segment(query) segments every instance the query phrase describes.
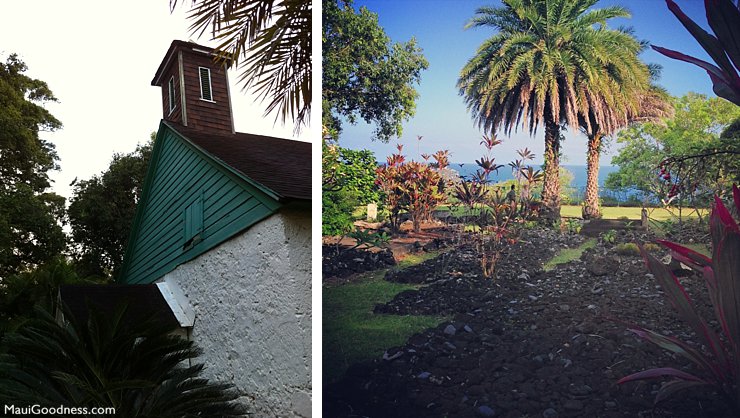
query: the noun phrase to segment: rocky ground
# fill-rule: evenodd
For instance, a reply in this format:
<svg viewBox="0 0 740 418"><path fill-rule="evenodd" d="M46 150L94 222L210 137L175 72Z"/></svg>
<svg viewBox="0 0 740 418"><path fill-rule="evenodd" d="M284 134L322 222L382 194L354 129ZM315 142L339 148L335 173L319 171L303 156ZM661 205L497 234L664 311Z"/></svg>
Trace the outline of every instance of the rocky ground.
<svg viewBox="0 0 740 418"><path fill-rule="evenodd" d="M528 231L504 256L495 279L483 279L473 249L464 246L415 267L388 275L389 280L427 284L418 290L402 292L389 303L376 306L375 312L389 314L442 314L453 319L411 337L404 346L389 348L382 358L352 366L342 379L324 388L324 417L724 417L733 415L712 391L688 391L656 406L653 401L660 382L649 381L618 386L615 381L624 376L650 367L669 366L691 371L691 366L631 334L622 320L690 341L693 337L667 301L638 256L616 254L612 245L599 245L578 259L545 273L541 264L562 248L578 246L584 238L540 229ZM703 301L708 301L700 277L690 276L682 279L688 291ZM649 238L622 231L617 241L643 240ZM711 308L703 302L699 309L707 314Z"/></svg>

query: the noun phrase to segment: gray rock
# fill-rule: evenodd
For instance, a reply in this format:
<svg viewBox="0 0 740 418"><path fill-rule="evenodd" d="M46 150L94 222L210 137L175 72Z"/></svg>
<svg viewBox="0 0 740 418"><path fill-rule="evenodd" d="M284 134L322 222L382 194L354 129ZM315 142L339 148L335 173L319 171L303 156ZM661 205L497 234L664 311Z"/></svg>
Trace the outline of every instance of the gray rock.
<svg viewBox="0 0 740 418"><path fill-rule="evenodd" d="M582 410L584 406L582 402L578 400L567 400L562 404L565 409L574 411L578 411Z"/></svg>
<svg viewBox="0 0 740 418"><path fill-rule="evenodd" d="M426 379L430 377L431 375L431 373L426 371L421 373L417 376L417 378L422 379Z"/></svg>
<svg viewBox="0 0 740 418"><path fill-rule="evenodd" d="M454 325L450 324L444 329L444 333L451 336L455 335L457 330L456 329Z"/></svg>
<svg viewBox="0 0 740 418"><path fill-rule="evenodd" d="M478 407L476 411L479 416L486 417L494 417L495 415L495 410L492 408L486 405L480 405L482 406Z"/></svg>
<svg viewBox="0 0 740 418"><path fill-rule="evenodd" d="M542 414L543 418L555 418L559 416L558 412L554 409L553 408L549 408L545 410L544 410Z"/></svg>

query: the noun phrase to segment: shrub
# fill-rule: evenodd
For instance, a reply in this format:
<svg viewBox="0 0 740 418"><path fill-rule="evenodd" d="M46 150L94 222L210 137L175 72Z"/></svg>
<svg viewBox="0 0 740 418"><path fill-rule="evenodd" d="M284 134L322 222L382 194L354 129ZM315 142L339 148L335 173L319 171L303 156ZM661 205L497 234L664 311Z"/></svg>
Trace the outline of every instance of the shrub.
<svg viewBox="0 0 740 418"><path fill-rule="evenodd" d="M400 143L397 147L398 153L392 155L387 158L387 164L378 168L376 172L376 183L385 194L385 201L390 213L391 224L394 230L398 230L400 226L400 215L404 210L410 215L414 231L419 232L423 220L430 218L433 209L444 200L444 196L439 192L440 176L438 172L429 165L414 161L406 162L405 157L401 154L403 147ZM442 162L438 160L438 169L444 169Z"/></svg>
<svg viewBox="0 0 740 418"><path fill-rule="evenodd" d="M601 242L605 244L611 244L615 243L616 239L617 233L615 230L609 230L605 232L603 232L600 236Z"/></svg>
<svg viewBox="0 0 740 418"><path fill-rule="evenodd" d="M640 250L636 243L624 243L617 245L615 252L620 255L627 256L640 256Z"/></svg>
<svg viewBox="0 0 740 418"><path fill-rule="evenodd" d="M213 383L201 376L203 364L193 364L200 352L193 342L172 334L173 329L154 320L126 321L126 305L118 306L111 315L104 313L92 305L87 321L79 320L65 310L64 323L59 324L52 315L40 309L36 318L15 332L6 336L0 356L0 403L54 407L61 405L72 407L114 407L117 417L150 417L243 416L246 412L241 404L234 402L238 395L231 385Z"/></svg>
<svg viewBox="0 0 740 418"><path fill-rule="evenodd" d="M671 270L643 248L641 252L649 269L663 289L666 296L696 334L704 349L700 349L674 337L670 337L633 325L630 330L640 337L692 362L699 372L695 375L669 367L649 369L619 379L620 384L639 380L667 377L672 379L661 386L656 396L656 403L673 395L680 390L708 385L715 387L732 406L737 414L740 410L740 388L739 384L740 371L740 227L720 199L716 197L709 223L713 250L711 259L693 250L668 241L657 241L671 251L672 257L702 274L706 284L716 319L720 326L722 337L698 314L691 298ZM740 214L740 191L735 184L733 191L735 208Z"/></svg>
<svg viewBox="0 0 740 418"><path fill-rule="evenodd" d="M351 231L353 227L354 218L352 214L359 202L355 192L347 189L341 189L334 191L324 191L322 194L322 235L344 235Z"/></svg>
<svg viewBox="0 0 740 418"><path fill-rule="evenodd" d="M490 174L499 170L503 165L497 164L492 154L492 148L502 142L494 137L483 136L481 143L487 150L486 155L476 162L479 168L471 178L456 184L453 197L466 208L469 216L474 219L475 225L472 242L479 258L483 276L489 278L494 277L497 263L500 259L505 246L515 243L525 222L535 217L537 212L530 193L543 177L540 172L522 164L524 160L532 159L535 155L526 149L518 151L522 159L509 164L515 171L515 179L505 183L503 192L500 183L492 189L489 180ZM518 184L520 188L519 201L509 198L509 190L514 191Z"/></svg>

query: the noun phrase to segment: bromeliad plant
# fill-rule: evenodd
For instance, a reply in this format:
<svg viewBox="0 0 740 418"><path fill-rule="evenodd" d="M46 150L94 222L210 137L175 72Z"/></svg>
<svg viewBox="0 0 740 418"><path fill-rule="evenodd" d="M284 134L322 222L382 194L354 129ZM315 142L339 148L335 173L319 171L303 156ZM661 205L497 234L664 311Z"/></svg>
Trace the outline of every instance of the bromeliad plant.
<svg viewBox="0 0 740 418"><path fill-rule="evenodd" d="M724 398L730 402L736 413L740 412L740 226L720 199L715 197L710 223L713 250L711 259L692 250L671 242L658 241L670 250L673 258L701 273L706 283L716 318L720 326L720 335L698 314L691 298L671 270L641 247L641 252L651 273L656 277L667 297L696 334L705 350L696 349L684 341L633 325L630 330L640 337L690 361L696 366L698 373L692 374L670 367L650 369L627 376L619 380L620 384L644 379L673 378L659 389L655 402L659 402L684 389L707 385L715 387ZM732 187L736 215L740 213L740 191L736 185Z"/></svg>

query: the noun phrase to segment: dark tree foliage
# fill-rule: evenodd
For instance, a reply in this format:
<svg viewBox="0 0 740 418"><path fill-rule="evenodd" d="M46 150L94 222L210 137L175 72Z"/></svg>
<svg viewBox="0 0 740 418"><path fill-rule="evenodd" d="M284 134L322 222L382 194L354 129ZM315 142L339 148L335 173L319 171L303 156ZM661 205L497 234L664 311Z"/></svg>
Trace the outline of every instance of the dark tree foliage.
<svg viewBox="0 0 740 418"><path fill-rule="evenodd" d="M65 239L61 226L64 213L64 199L56 194L46 192L50 185L48 171L58 169L57 163L58 158L53 145L40 137L41 132L58 130L63 125L43 107L44 103L57 100L45 82L26 76L27 66L16 54L11 54L4 63L0 63L0 278L28 270L59 255L65 246Z"/></svg>
<svg viewBox="0 0 740 418"><path fill-rule="evenodd" d="M136 208L142 193L148 165L151 156L154 138L153 133L151 141L144 145L139 145L134 152L126 154L115 154L108 169L99 175L76 183L68 212L74 244L73 252L77 259L78 268L82 276L116 277L121 266Z"/></svg>
<svg viewBox="0 0 740 418"><path fill-rule="evenodd" d="M373 138L387 143L393 135L401 136L402 122L414 115L417 93L413 86L420 82L420 73L429 66L414 38L404 43L391 43L389 38L379 25L377 15L362 7L355 12L351 0L328 0L323 2L322 73L322 123L334 139L339 136L343 117L353 125L359 118L376 126Z"/></svg>

